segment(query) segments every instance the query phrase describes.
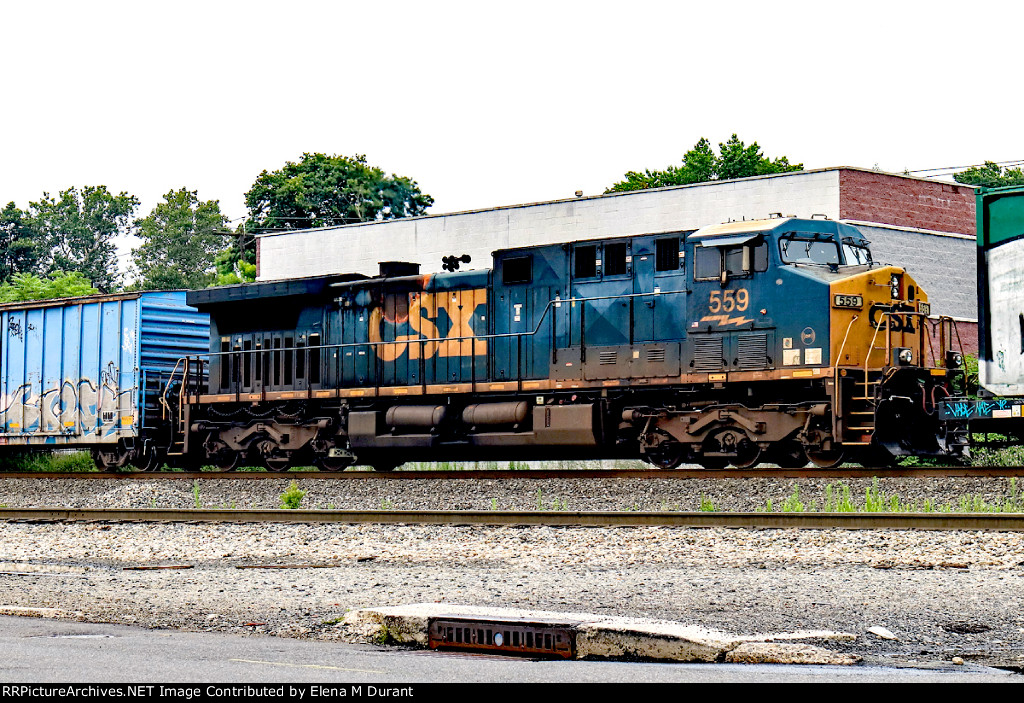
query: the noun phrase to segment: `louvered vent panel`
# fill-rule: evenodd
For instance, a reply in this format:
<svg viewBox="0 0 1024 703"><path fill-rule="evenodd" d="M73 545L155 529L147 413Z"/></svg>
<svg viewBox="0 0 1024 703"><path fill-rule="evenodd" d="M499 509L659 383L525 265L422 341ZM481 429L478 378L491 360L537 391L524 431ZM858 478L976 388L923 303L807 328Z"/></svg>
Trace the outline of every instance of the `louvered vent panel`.
<svg viewBox="0 0 1024 703"><path fill-rule="evenodd" d="M738 339L738 368L742 370L762 369L767 368L767 334L761 333L759 334L748 334L740 335Z"/></svg>
<svg viewBox="0 0 1024 703"><path fill-rule="evenodd" d="M601 351L599 354L599 365L613 365L617 363L617 351Z"/></svg>
<svg viewBox="0 0 1024 703"><path fill-rule="evenodd" d="M694 370L699 372L702 371L717 371L721 369L723 364L723 341L722 337L699 337L694 339Z"/></svg>
<svg viewBox="0 0 1024 703"><path fill-rule="evenodd" d="M649 362L656 362L658 363L666 361L666 350L663 348L656 348L652 349L648 349L646 355L646 360Z"/></svg>

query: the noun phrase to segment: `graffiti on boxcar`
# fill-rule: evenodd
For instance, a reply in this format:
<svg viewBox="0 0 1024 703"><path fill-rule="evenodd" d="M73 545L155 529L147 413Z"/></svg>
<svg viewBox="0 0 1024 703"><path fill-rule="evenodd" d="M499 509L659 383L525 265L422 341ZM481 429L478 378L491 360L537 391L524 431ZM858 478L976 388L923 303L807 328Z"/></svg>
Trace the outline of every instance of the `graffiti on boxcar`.
<svg viewBox="0 0 1024 703"><path fill-rule="evenodd" d="M119 389L112 364L104 373L99 386L91 378L68 379L40 392L34 392L38 384L25 383L13 391L0 396L0 431L9 436L93 434L98 438L113 436L127 417L129 424L134 421L131 402L136 388Z"/></svg>

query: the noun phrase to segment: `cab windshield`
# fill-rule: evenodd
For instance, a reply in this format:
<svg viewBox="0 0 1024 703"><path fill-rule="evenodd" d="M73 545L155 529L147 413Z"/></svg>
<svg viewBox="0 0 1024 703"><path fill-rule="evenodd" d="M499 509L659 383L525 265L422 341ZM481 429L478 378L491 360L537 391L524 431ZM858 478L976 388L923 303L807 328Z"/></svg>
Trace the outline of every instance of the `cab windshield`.
<svg viewBox="0 0 1024 703"><path fill-rule="evenodd" d="M780 252L783 263L838 266L839 265L867 265L871 263L871 255L867 247L853 242L844 242L840 245L831 234L801 234L782 235L779 240Z"/></svg>
<svg viewBox="0 0 1024 703"><path fill-rule="evenodd" d="M870 265L872 261L871 253L867 246L856 244L849 242L844 242L842 248L846 265Z"/></svg>

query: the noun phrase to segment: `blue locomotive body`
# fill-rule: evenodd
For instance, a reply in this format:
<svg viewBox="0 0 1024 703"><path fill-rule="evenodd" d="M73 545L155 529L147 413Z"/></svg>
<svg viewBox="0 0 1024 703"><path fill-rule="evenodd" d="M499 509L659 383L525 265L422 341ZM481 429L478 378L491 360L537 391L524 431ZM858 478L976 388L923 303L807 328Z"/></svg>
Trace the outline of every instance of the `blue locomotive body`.
<svg viewBox="0 0 1024 703"><path fill-rule="evenodd" d="M836 463L850 452L941 453L951 451L932 424L914 434L874 425L878 406L900 416L903 399L947 383L942 361L928 359L920 324L928 312L926 295L902 269L874 264L859 230L834 221L779 218L714 226L700 230L508 249L495 252L492 269L420 275L415 264L382 264L381 276L338 275L189 292L188 302L211 316L210 357L190 363L180 435L183 455L229 468L254 458L277 470L301 459L336 469L357 460L387 469L408 458L638 456L665 467L689 460L709 465ZM881 378L897 378L901 394L884 394Z"/></svg>

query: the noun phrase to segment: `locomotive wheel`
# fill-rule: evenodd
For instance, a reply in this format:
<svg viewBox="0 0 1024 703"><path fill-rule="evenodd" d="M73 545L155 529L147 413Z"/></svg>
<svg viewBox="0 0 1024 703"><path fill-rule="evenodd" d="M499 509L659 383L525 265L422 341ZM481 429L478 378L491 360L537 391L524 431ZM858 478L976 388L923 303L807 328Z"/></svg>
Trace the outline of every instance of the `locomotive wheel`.
<svg viewBox="0 0 1024 703"><path fill-rule="evenodd" d="M808 458L800 444L792 440L788 440L777 444L772 447L766 460L777 465L782 468L803 468L808 462Z"/></svg>
<svg viewBox="0 0 1024 703"><path fill-rule="evenodd" d="M263 463L268 471L277 472L287 471L291 464L291 458L289 454L281 452L274 452L263 457Z"/></svg>
<svg viewBox="0 0 1024 703"><path fill-rule="evenodd" d="M668 470L676 468L683 463L687 456L687 451L684 445L677 442L665 441L654 447L654 451L648 451L643 454L643 459L652 465L660 469Z"/></svg>
<svg viewBox="0 0 1024 703"><path fill-rule="evenodd" d="M315 459L315 465L321 470L331 472L342 471L353 464L354 460L350 457L338 457L320 456Z"/></svg>
<svg viewBox="0 0 1024 703"><path fill-rule="evenodd" d="M735 467L741 469L750 469L760 464L762 451L756 443L752 442L748 439L743 439L737 447L737 456L732 462Z"/></svg>
<svg viewBox="0 0 1024 703"><path fill-rule="evenodd" d="M704 468L714 470L723 469L730 463L737 468L746 469L756 466L761 461L761 449L756 443L752 441L738 428L726 427L713 433L703 441L702 448L705 453L699 461ZM723 453L727 456L708 456L708 453Z"/></svg>
<svg viewBox="0 0 1024 703"><path fill-rule="evenodd" d="M241 463L242 454L230 449L226 449L210 457L210 463L220 471L232 471L238 468Z"/></svg>
<svg viewBox="0 0 1024 703"><path fill-rule="evenodd" d="M142 454L135 459L132 463L139 470L145 472L157 471L163 463L163 454L153 449Z"/></svg>
<svg viewBox="0 0 1024 703"><path fill-rule="evenodd" d="M818 451L810 450L806 451L807 458L818 468L835 468L844 462L845 458L845 453L840 449L836 450L824 451Z"/></svg>

